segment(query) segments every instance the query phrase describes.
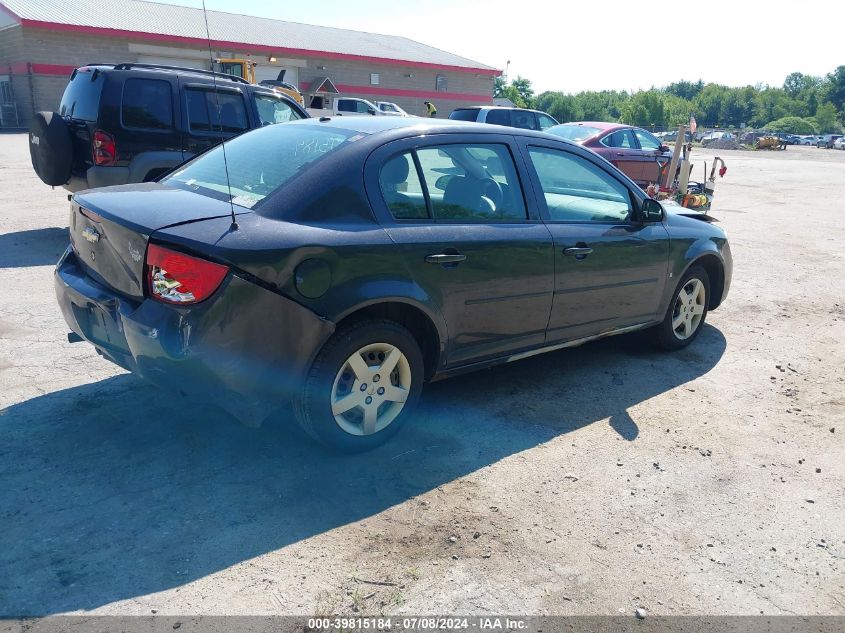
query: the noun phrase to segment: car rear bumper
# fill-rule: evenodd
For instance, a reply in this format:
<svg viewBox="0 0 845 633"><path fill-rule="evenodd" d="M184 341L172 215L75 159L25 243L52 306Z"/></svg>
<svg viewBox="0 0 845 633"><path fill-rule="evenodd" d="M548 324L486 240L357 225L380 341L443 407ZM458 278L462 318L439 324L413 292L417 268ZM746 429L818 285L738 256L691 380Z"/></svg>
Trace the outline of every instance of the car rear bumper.
<svg viewBox="0 0 845 633"><path fill-rule="evenodd" d="M334 331L334 324L292 301L231 273L211 299L192 306L175 307L150 299L139 300L123 296L102 285L86 274L69 248L56 266L54 281L57 300L67 323L74 332L90 343L108 360L152 382L220 406L245 423L255 425L297 392L316 352Z"/></svg>

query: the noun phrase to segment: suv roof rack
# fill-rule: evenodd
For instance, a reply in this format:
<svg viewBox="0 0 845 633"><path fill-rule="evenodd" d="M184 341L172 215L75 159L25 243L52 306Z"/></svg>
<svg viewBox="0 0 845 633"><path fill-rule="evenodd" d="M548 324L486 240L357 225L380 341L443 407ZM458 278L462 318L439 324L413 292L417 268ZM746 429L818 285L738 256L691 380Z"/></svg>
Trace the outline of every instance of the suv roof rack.
<svg viewBox="0 0 845 633"><path fill-rule="evenodd" d="M114 70L129 70L133 68L143 68L167 70L183 72L188 72L221 78L244 84L250 85L250 82L243 78L225 73L208 70L187 67L131 62L133 63L121 63L114 65Z"/></svg>

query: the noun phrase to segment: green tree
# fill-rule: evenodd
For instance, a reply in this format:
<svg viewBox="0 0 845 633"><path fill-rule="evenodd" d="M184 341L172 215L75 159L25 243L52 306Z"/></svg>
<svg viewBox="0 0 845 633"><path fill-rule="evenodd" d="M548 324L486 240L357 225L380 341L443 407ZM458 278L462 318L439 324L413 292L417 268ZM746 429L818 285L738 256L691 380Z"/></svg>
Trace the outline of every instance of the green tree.
<svg viewBox="0 0 845 633"><path fill-rule="evenodd" d="M511 87L513 87L519 95L522 101L525 105L520 107L532 107L534 100L534 92L531 81L518 75L511 83Z"/></svg>
<svg viewBox="0 0 845 633"><path fill-rule="evenodd" d="M691 82L682 80L671 84L665 88L665 92L689 101L695 98L704 88L704 83L701 79L697 82Z"/></svg>
<svg viewBox="0 0 845 633"><path fill-rule="evenodd" d="M841 65L832 72L827 75L825 79L823 94L823 99L832 103L837 110L841 111L845 110L845 65Z"/></svg>
<svg viewBox="0 0 845 633"><path fill-rule="evenodd" d="M622 106L620 114L620 121L629 125L644 126L665 126L665 112L662 94L653 88L652 90L639 92L635 94L626 102Z"/></svg>
<svg viewBox="0 0 845 633"><path fill-rule="evenodd" d="M828 102L822 104L818 107L814 118L816 126L821 134L840 132L841 128L838 119L836 108L832 103Z"/></svg>
<svg viewBox="0 0 845 633"><path fill-rule="evenodd" d="M770 122L764 126L767 131L776 132L780 132L803 135L816 134L818 131L813 121L805 118L790 116Z"/></svg>

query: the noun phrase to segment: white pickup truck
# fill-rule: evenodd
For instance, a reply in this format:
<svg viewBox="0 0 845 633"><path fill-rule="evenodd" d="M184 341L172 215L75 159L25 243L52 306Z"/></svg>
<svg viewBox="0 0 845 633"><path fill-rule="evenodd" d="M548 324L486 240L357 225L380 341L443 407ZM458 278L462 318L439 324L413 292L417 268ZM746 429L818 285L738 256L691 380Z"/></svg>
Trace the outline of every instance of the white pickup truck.
<svg viewBox="0 0 845 633"><path fill-rule="evenodd" d="M308 108L308 113L315 117L324 116L408 116L407 113L395 104L387 102L378 102L378 105L365 99L346 97L337 97L333 99L330 108Z"/></svg>

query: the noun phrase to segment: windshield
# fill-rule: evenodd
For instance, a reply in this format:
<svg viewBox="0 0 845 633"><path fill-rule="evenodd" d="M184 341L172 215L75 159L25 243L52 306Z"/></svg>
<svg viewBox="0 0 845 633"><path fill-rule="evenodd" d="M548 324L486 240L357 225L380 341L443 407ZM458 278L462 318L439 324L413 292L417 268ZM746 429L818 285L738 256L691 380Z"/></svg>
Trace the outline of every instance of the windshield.
<svg viewBox="0 0 845 633"><path fill-rule="evenodd" d="M544 131L566 139L579 142L591 137L602 130L599 128L581 125L565 124L550 127Z"/></svg>
<svg viewBox="0 0 845 633"><path fill-rule="evenodd" d="M192 191L227 201L231 189L231 202L249 209L320 159L347 143L360 139L363 135L353 131L334 128L323 129L310 125L285 124L268 126L242 135L225 143L225 158L228 165L228 180L222 145L217 147L198 157L162 181L168 185Z"/></svg>

